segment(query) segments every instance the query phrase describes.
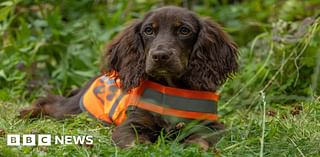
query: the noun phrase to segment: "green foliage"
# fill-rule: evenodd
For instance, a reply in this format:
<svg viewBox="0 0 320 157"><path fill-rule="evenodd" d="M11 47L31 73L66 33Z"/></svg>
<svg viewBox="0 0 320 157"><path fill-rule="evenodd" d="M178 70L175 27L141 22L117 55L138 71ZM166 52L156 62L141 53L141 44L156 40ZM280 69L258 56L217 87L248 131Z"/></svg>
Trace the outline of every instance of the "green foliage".
<svg viewBox="0 0 320 157"><path fill-rule="evenodd" d="M139 145L131 149L120 149L115 146L111 139L111 132L112 128L103 126L100 122L95 119L82 114L70 119L59 121L52 119L43 117L35 120L16 120L16 111L20 106L10 103L0 102L0 129L5 130L0 135L0 155L5 157L10 156L69 156L124 156L128 157L145 156L155 156L160 157L165 156L186 157L223 156L259 156L262 129L261 124L265 123L266 127L264 136L264 150L263 155L268 156L318 156L320 152L319 134L320 130L318 126L320 116L318 112L320 108L320 101L313 103L303 103L304 109L299 115L293 115L288 112L292 108L286 107L269 108L274 114L268 114L265 121L261 118L262 113L261 104L259 110L253 110L243 109L236 112L231 116L227 116L224 120L229 126L221 140L217 144L215 149L205 152L195 146L186 147L174 141L167 141L160 137L155 144L149 145ZM19 147L6 146L6 134L48 134L60 136L65 135L91 135L95 138L93 146L79 145L58 145L29 147L25 146ZM8 115L7 113L13 113Z"/></svg>
<svg viewBox="0 0 320 157"><path fill-rule="evenodd" d="M228 96L224 97L230 99L223 105L233 108L230 104L239 104L252 107L257 103L260 91L266 92L268 101L276 103L292 103L302 101L308 101L316 98L320 91L320 83L319 66L320 62L319 58L320 54L318 49L319 45L319 29L320 31L319 22L320 18L311 17L297 22L291 22L280 20L272 23L272 29L256 36L256 38L252 41L248 47L241 47L241 61L241 70L238 74L237 78L228 83L225 90ZM239 90L234 90L236 86Z"/></svg>
<svg viewBox="0 0 320 157"><path fill-rule="evenodd" d="M265 150L262 155L275 156L314 156L319 155L319 127L317 127L320 93L320 25L320 2L316 0L286 0L282 1L272 0L258 0L254 1L246 0L206 0L202 1L184 0L154 0L150 1L142 0L108 1L76 0L6 0L0 2L0 100L19 103L23 101L29 102L49 91L61 95L84 84L89 78L98 74L100 59L106 44L132 20L141 17L149 10L167 4L187 6L202 16L206 16L220 23L238 44L240 52L240 68L238 74L227 82L220 90L222 94L219 109L222 119L230 128L224 137L217 145L216 155L237 156L261 156L261 140L262 124L266 125L265 136ZM78 146L31 147L11 148L2 145L4 140L0 140L0 156L22 156L26 154L36 155L61 156L71 155L78 156L110 155L131 156L158 156L211 156L213 152L202 152L196 147L184 148L178 144L159 139L158 143L148 146L139 146L132 150L118 150L112 143L110 139L110 128L106 128L94 120L82 116L62 122L44 118L39 121L18 120L14 118L16 111L22 105L15 105L8 103L0 103L0 128L9 133L29 133L33 130L46 133L59 134L64 131L53 126L64 128L68 133L77 134L94 135L99 140L93 148ZM303 112L297 116L290 113L296 105L302 106ZM261 115L266 115L264 109L269 113L275 112L277 116L269 116L264 121ZM267 102L267 106L263 107L261 102ZM261 94L265 94L266 98L262 99Z"/></svg>
<svg viewBox="0 0 320 157"><path fill-rule="evenodd" d="M8 12L2 12L1 33L2 38L0 56L1 60L0 67L0 77L1 91L8 92L6 88L15 89L15 95L21 95L21 98L27 98L34 89L53 90L61 94L69 90L74 86L80 86L91 77L98 74L98 64L105 42L112 38L117 32L121 31L124 22L138 15L133 11L125 11L128 13L123 14L124 10L128 9L129 2L109 4L99 3L84 1L43 1L39 2L27 1L13 2L9 1L2 3L3 9ZM2 94L2 99L9 99L7 96ZM105 6L111 8L106 10Z"/></svg>
<svg viewBox="0 0 320 157"><path fill-rule="evenodd" d="M6 1L1 3L1 13L0 18L1 24L0 31L2 38L0 53L1 60L0 65L0 97L4 100L9 100L18 95L22 98L32 99L45 91L63 94L81 85L92 76L98 74L100 58L106 42L112 39L116 33L122 30L126 23L132 19L141 17L146 11L160 5L155 1L116 1L112 2L83 0L79 1L49 1L28 1ZM183 4L188 2L193 4L191 7L202 16L210 16L223 25L239 45L241 52L240 59L242 67L237 78L226 85L226 94L234 94L231 90L239 88L245 90L238 99L242 99L248 97L267 86L270 92L269 96L274 97L290 95L296 95L307 97L317 95L319 73L314 73L318 68L316 60L319 54L317 50L319 38L319 20L314 16L318 13L315 6L319 4L315 1L306 2L295 0L290 0L283 2L257 0L231 3L227 1L206 1L202 2L182 1L163 1L167 4ZM296 8L294 3L299 3L302 7ZM256 101L248 100L252 103Z"/></svg>

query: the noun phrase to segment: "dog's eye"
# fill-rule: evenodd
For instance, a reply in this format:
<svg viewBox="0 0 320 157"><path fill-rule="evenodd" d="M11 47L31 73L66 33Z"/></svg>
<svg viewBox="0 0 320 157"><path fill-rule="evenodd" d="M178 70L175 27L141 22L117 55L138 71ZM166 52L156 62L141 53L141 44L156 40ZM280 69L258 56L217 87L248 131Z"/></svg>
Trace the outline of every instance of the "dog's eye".
<svg viewBox="0 0 320 157"><path fill-rule="evenodd" d="M150 26L149 26L144 29L144 33L145 35L149 35L149 36L154 34L153 28Z"/></svg>
<svg viewBox="0 0 320 157"><path fill-rule="evenodd" d="M184 35L189 35L191 32L192 31L188 28L184 26L182 26L179 30L179 34L183 35L186 36Z"/></svg>

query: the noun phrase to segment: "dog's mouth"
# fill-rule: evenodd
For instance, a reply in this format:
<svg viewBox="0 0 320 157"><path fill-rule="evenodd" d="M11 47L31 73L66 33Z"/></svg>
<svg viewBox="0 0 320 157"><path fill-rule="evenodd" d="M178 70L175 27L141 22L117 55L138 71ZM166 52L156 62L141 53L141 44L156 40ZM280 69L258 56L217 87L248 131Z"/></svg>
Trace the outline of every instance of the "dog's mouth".
<svg viewBox="0 0 320 157"><path fill-rule="evenodd" d="M154 69L153 71L148 73L150 79L157 82L162 84L165 85L175 87L177 86L177 81L180 80L181 74L178 72L167 69Z"/></svg>
<svg viewBox="0 0 320 157"><path fill-rule="evenodd" d="M156 73L160 75L167 75L171 73L170 71L163 69L161 69L156 72Z"/></svg>
<svg viewBox="0 0 320 157"><path fill-rule="evenodd" d="M181 65L181 61L177 59L177 60L171 62L165 63L154 63L149 61L149 62L147 61L146 67L145 69L148 76L153 78L157 80L169 80L167 79L174 80L179 80L184 73L186 67L182 64Z"/></svg>
<svg viewBox="0 0 320 157"><path fill-rule="evenodd" d="M159 68L154 68L154 69L148 72L147 71L148 76L156 80L162 80L161 83L167 82L168 85L172 84L168 82L172 82L173 80L177 81L180 80L180 79L183 74L183 72L184 71L171 68L172 69L166 68L161 68L157 67Z"/></svg>
<svg viewBox="0 0 320 157"><path fill-rule="evenodd" d="M159 69L157 68L147 73L150 75L150 76L158 78L159 77L166 77L175 75L178 73L169 70L167 69Z"/></svg>

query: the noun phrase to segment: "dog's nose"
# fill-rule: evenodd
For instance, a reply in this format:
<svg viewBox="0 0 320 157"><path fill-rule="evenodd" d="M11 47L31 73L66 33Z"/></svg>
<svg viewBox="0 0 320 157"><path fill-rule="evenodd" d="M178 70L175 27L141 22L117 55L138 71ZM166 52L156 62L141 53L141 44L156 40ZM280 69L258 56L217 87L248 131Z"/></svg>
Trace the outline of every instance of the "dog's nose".
<svg viewBox="0 0 320 157"><path fill-rule="evenodd" d="M152 56L152 60L155 62L164 62L168 61L171 57L172 56L172 52L168 51L157 51L153 53Z"/></svg>

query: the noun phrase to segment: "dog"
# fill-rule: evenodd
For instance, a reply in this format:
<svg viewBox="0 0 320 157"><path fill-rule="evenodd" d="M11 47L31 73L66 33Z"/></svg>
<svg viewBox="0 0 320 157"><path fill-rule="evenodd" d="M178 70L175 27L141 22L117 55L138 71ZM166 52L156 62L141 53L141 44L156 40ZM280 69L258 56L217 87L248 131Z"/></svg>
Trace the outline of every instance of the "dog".
<svg viewBox="0 0 320 157"><path fill-rule="evenodd" d="M184 132L183 136L179 141L186 144L196 144L206 150L216 143L224 129L224 125L217 120L217 101L218 97L217 90L231 75L235 74L238 68L238 53L236 45L218 24L208 19L201 18L191 11L186 9L173 6L168 6L149 11L143 19L134 21L109 43L102 59L101 74L93 78L82 88L65 97L54 95L49 95L35 101L32 106L20 110L20 117L36 117L40 115L47 115L58 119L62 119L86 111L107 124L116 124L112 134L112 138L116 145L122 148L132 147L137 143L154 143L162 132L168 133Z"/></svg>

